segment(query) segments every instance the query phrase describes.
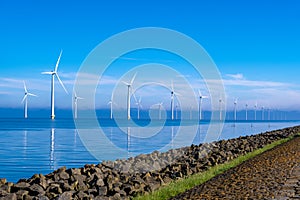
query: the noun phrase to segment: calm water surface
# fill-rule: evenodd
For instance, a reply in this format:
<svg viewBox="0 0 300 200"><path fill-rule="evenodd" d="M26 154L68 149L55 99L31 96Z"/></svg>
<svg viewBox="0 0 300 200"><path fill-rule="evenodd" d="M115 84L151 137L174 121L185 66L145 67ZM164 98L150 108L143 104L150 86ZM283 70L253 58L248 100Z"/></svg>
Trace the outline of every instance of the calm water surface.
<svg viewBox="0 0 300 200"><path fill-rule="evenodd" d="M179 123L170 123L161 128L153 127L144 128L136 127L117 127L113 121L107 121L102 124L102 130L106 139L113 145L109 146L101 146L97 140L96 147L98 144L98 154L94 152L90 152L82 140L87 135L92 136L91 138L99 137L95 134L98 127L91 127L87 120L84 135L76 130L73 120L69 119L64 119L52 121L45 119L33 119L29 120L19 119L0 119L0 178L5 177L9 181L15 182L21 178L30 178L33 174L38 173L46 174L60 167L65 166L68 168L77 167L81 167L88 163L98 163L102 160L114 160L118 158L125 158L129 156L134 156L143 153L150 153L155 150L165 151L171 148L176 148L189 145L192 143L197 144L204 142L208 142L206 135L208 128L208 122L205 122L199 126L194 123L189 123L179 126ZM247 135L254 134L277 129L299 125L300 122L290 121L288 122L241 122L237 123L229 122L225 123L222 133L217 139L227 139ZM126 154L117 154L112 147L123 150ZM147 135L152 131L156 133L152 136ZM179 131L185 134L178 134ZM144 132L147 129L149 133Z"/></svg>

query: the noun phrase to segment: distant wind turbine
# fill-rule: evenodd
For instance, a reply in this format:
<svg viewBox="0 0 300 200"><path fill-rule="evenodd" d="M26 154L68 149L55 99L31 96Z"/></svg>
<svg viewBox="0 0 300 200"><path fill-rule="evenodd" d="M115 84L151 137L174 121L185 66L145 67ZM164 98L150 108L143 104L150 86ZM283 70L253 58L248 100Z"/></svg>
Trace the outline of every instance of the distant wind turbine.
<svg viewBox="0 0 300 200"><path fill-rule="evenodd" d="M78 111L78 100L81 100L85 98L79 97L77 95L75 91L74 93L74 111L75 109L74 114L74 118L77 119Z"/></svg>
<svg viewBox="0 0 300 200"><path fill-rule="evenodd" d="M172 121L174 118L174 102L175 98L174 100L175 94L177 96L181 96L179 94L175 93L174 89L174 85L172 80L171 85L171 117ZM176 117L177 119L177 116Z"/></svg>
<svg viewBox="0 0 300 200"><path fill-rule="evenodd" d="M137 73L135 73L130 82L130 83L125 82L123 81L124 84L127 85L128 89L127 94L127 119L129 120L131 119L130 108L130 103L131 95L132 85L136 76Z"/></svg>
<svg viewBox="0 0 300 200"><path fill-rule="evenodd" d="M264 106L261 107L262 111L262 120L264 120Z"/></svg>
<svg viewBox="0 0 300 200"><path fill-rule="evenodd" d="M257 110L257 105L258 107L257 101L254 106L254 118L255 122L257 118L256 114Z"/></svg>
<svg viewBox="0 0 300 200"><path fill-rule="evenodd" d="M178 118L178 105L175 106L175 110L176 116L175 114L177 120Z"/></svg>
<svg viewBox="0 0 300 200"><path fill-rule="evenodd" d="M199 106L198 104L199 112L199 120L202 120L202 103L203 99L207 99L209 97L207 96L203 96L200 91L201 90L198 90L199 98Z"/></svg>
<svg viewBox="0 0 300 200"><path fill-rule="evenodd" d="M219 110L220 114L219 112L220 116L220 121L222 118L222 109L221 111L222 104L222 100L220 96L219 103Z"/></svg>
<svg viewBox="0 0 300 200"><path fill-rule="evenodd" d="M54 71L48 72L44 72L41 74L45 74L53 76L51 78L51 119L55 119L55 113L54 108L55 110L54 103L55 103L54 100L54 79L55 75L56 77L63 88L67 94L68 94L68 93L63 83L59 77L58 73L57 72L58 67L62 53L62 51L61 51L57 61L56 65L54 69Z"/></svg>
<svg viewBox="0 0 300 200"><path fill-rule="evenodd" d="M158 118L160 121L161 117L161 110L163 103L163 102L160 103L154 104L158 106Z"/></svg>
<svg viewBox="0 0 300 200"><path fill-rule="evenodd" d="M23 98L22 103L24 103L24 118L27 118L28 116L27 112L28 108L28 96L33 96L37 97L37 95L33 94L28 92L26 86L25 81L23 81L25 94Z"/></svg>
<svg viewBox="0 0 300 200"><path fill-rule="evenodd" d="M137 118L140 119L140 108L142 108L141 102L141 98L140 96L139 101L138 99L137 101L135 97L137 107L138 111L138 115Z"/></svg>
<svg viewBox="0 0 300 200"><path fill-rule="evenodd" d="M245 112L246 116L245 118L247 122L248 118L248 103L245 104L246 110L246 114Z"/></svg>
<svg viewBox="0 0 300 200"><path fill-rule="evenodd" d="M113 116L112 115L112 107L114 103L112 99L108 101L110 102L107 103L107 105L110 105L110 118L111 120Z"/></svg>
<svg viewBox="0 0 300 200"><path fill-rule="evenodd" d="M236 98L234 102L234 119L236 122L237 118L237 105L238 99Z"/></svg>

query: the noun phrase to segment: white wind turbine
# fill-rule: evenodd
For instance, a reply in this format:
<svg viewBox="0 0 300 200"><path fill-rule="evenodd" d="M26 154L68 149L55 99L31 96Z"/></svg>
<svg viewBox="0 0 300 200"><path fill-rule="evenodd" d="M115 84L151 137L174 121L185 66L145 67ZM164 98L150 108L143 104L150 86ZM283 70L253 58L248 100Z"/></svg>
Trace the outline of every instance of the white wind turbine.
<svg viewBox="0 0 300 200"><path fill-rule="evenodd" d="M174 85L172 80L171 85L171 119L174 120L174 102L175 98L174 100L175 94L177 96L181 96L179 94L175 93L174 89Z"/></svg>
<svg viewBox="0 0 300 200"><path fill-rule="evenodd" d="M220 122L222 118L222 109L221 111L222 105L222 99L220 96L219 103L219 110L220 114L219 112L220 116L219 115L220 118Z"/></svg>
<svg viewBox="0 0 300 200"><path fill-rule="evenodd" d="M137 118L140 119L140 108L142 108L141 102L141 98L140 96L138 101L137 102L136 98L135 98L138 111L138 115Z"/></svg>
<svg viewBox="0 0 300 200"><path fill-rule="evenodd" d="M175 114L177 120L178 118L178 103L175 107Z"/></svg>
<svg viewBox="0 0 300 200"><path fill-rule="evenodd" d="M200 91L201 90L198 90L199 98L199 104L198 109L199 107L199 120L202 120L202 103L203 99L207 99L209 97L207 96L203 96Z"/></svg>
<svg viewBox="0 0 300 200"><path fill-rule="evenodd" d="M257 118L256 114L257 110L257 105L258 107L257 101L254 106L254 118L255 122Z"/></svg>
<svg viewBox="0 0 300 200"><path fill-rule="evenodd" d="M130 82L130 83L125 82L123 81L124 84L127 85L128 89L127 94L127 118L129 121L131 117L130 112L130 103L131 95L132 85L136 76L137 73L135 73L133 77Z"/></svg>
<svg viewBox="0 0 300 200"><path fill-rule="evenodd" d="M75 91L74 93L74 118L77 119L78 111L78 100L82 100L85 98L79 97L77 95Z"/></svg>
<svg viewBox="0 0 300 200"><path fill-rule="evenodd" d="M161 111L163 103L163 102L160 103L154 104L158 106L158 119L161 120Z"/></svg>
<svg viewBox="0 0 300 200"><path fill-rule="evenodd" d="M33 96L37 97L37 95L33 94L28 92L27 89L25 82L26 81L23 81L25 94L24 95L22 102L23 104L24 102L24 118L27 118L28 116L27 112L28 108L28 96Z"/></svg>
<svg viewBox="0 0 300 200"><path fill-rule="evenodd" d="M54 79L55 75L56 77L63 88L67 94L68 94L68 93L64 85L63 84L63 83L59 77L58 73L57 72L58 67L62 53L62 51L61 51L57 61L56 65L54 69L54 71L48 72L44 72L41 74L45 74L53 76L51 78L51 119L54 119L55 117L54 102L55 104L54 99L55 101L54 97L55 93L54 92Z"/></svg>
<svg viewBox="0 0 300 200"><path fill-rule="evenodd" d="M106 104L110 106L110 119L112 119L112 112L113 100L111 99L112 100L108 100L110 101Z"/></svg>
<svg viewBox="0 0 300 200"><path fill-rule="evenodd" d="M262 120L264 120L264 108L265 110L264 106L261 107L262 111Z"/></svg>
<svg viewBox="0 0 300 200"><path fill-rule="evenodd" d="M248 103L245 104L246 110L246 114L245 112L246 116L245 118L247 122L248 118Z"/></svg>
<svg viewBox="0 0 300 200"><path fill-rule="evenodd" d="M234 119L236 122L237 118L237 104L238 100L237 97L234 101Z"/></svg>

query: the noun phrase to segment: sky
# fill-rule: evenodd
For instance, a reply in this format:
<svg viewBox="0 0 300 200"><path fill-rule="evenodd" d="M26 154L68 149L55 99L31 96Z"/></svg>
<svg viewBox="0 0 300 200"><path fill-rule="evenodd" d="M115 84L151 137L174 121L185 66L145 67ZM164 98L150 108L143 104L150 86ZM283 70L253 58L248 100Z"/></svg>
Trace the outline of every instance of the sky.
<svg viewBox="0 0 300 200"><path fill-rule="evenodd" d="M300 2L296 0L234 1L236 0L220 1L215 0L209 1L196 0L186 1L66 1L40 1L36 0L20 1L0 1L0 108L23 108L21 102L24 94L23 79L29 91L39 96L29 98L29 108L50 108L50 76L42 75L41 72L53 70L59 54L63 50L58 72L69 93L66 94L56 80L56 108L71 108L74 81L82 63L94 48L109 37L127 30L145 27L158 27L170 29L180 32L195 40L204 48L216 65L221 74L225 88L227 100L227 109L233 109L234 99L238 98L238 110L244 109L247 102L252 109L257 101L259 107L267 107L272 109L293 110L300 111L300 19ZM104 75L95 96L96 100L96 107L105 109L117 82L130 78L122 75L135 66L150 63L158 63L170 66L179 72L189 82L196 93L199 89L205 96L209 94L201 76L197 75L190 65L180 57L165 52L152 50L146 50L129 53L117 59ZM141 97L144 110L160 102L164 102L165 107L169 110L170 93L167 89L156 86L136 89L136 96ZM174 78L174 87L178 93L184 94L185 90L180 81ZM181 107L197 109L197 105L191 105L190 98L185 96L186 106ZM210 110L209 100L203 103L204 109Z"/></svg>

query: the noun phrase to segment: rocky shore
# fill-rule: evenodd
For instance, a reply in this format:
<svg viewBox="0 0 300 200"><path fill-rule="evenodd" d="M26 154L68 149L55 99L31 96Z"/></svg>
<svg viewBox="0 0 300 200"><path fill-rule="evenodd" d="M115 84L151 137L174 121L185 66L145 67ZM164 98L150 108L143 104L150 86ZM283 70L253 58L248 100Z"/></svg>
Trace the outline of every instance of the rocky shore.
<svg viewBox="0 0 300 200"><path fill-rule="evenodd" d="M280 145L269 151L267 151L247 161L236 167L231 169L199 186L197 186L171 199L173 200L196 200L200 199L204 200L217 199L275 199L279 200L300 199L300 138L299 136L285 143Z"/></svg>
<svg viewBox="0 0 300 200"><path fill-rule="evenodd" d="M77 168L67 169L63 167L47 175L37 174L28 179L20 179L16 184L8 182L4 179L0 179L0 199L10 200L19 199L39 199L43 200L52 199L58 199L62 200L73 199L129 199L134 196L150 192L157 189L162 185L167 184L173 180L179 179L189 175L207 170L209 167L220 164L240 156L271 143L277 140L291 136L300 132L300 126L268 132L250 136L246 136L228 140L224 140L171 150L167 152L161 153L156 151L150 154L142 155L124 160L109 161L94 165L86 165L81 168Z"/></svg>

